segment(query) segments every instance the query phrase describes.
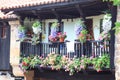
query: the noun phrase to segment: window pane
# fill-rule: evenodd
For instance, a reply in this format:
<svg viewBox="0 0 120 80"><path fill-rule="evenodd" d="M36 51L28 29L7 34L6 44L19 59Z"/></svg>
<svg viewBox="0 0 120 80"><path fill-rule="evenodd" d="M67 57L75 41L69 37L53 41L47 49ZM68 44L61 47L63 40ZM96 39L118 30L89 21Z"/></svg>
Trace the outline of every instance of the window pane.
<svg viewBox="0 0 120 80"><path fill-rule="evenodd" d="M4 38L2 39L6 38L6 27L2 27L1 31L2 29L1 34L1 38Z"/></svg>

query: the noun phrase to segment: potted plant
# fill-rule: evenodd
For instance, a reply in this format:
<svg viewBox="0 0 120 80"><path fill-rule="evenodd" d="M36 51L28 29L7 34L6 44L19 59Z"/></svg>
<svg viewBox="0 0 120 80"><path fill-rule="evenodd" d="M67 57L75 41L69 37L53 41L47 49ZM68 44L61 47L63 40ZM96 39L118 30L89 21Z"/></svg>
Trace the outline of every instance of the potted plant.
<svg viewBox="0 0 120 80"><path fill-rule="evenodd" d="M62 33L61 31L60 33L58 33L59 40L60 42L64 42L64 39L67 37L66 32Z"/></svg>
<svg viewBox="0 0 120 80"><path fill-rule="evenodd" d="M86 42L87 31L88 30L85 29L81 30L81 31L78 37L78 39L81 40L79 41L83 43Z"/></svg>
<svg viewBox="0 0 120 80"><path fill-rule="evenodd" d="M21 57L21 62L19 66L20 68L23 72L25 80L33 80L34 74L34 70L32 70L32 67L33 69L36 64L41 64L41 60L39 56L29 56L27 57Z"/></svg>
<svg viewBox="0 0 120 80"><path fill-rule="evenodd" d="M89 69L89 65L91 70L92 69L93 69L97 71L98 72L107 68L107 69L110 68L110 56L107 54L106 54L99 56L93 57L95 56L88 57L84 55L81 56L83 57L78 58L76 57L72 58L72 59L64 55L65 56L62 56L59 54L53 52L49 54L44 58L39 56L35 56L23 57L21 60L21 65L20 63L21 67L20 65L21 69L25 72L28 71L32 68L34 69L35 64L36 65L40 65L38 66L44 69L49 68L47 69L56 70L64 69L64 70L69 72L69 75L73 75L76 72L78 72L82 70Z"/></svg>
<svg viewBox="0 0 120 80"><path fill-rule="evenodd" d="M39 21L35 21L32 26L34 34L38 34L42 32L41 28L42 26L42 25Z"/></svg>

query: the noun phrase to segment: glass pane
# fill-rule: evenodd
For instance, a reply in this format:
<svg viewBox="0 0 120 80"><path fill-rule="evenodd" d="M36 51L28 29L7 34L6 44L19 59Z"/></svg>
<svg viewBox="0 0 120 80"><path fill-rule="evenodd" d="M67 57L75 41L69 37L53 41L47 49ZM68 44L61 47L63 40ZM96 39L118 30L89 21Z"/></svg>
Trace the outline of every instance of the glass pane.
<svg viewBox="0 0 120 80"><path fill-rule="evenodd" d="M2 27L1 36L2 39L5 39L6 37L6 33L7 29L6 31L7 28L6 27Z"/></svg>

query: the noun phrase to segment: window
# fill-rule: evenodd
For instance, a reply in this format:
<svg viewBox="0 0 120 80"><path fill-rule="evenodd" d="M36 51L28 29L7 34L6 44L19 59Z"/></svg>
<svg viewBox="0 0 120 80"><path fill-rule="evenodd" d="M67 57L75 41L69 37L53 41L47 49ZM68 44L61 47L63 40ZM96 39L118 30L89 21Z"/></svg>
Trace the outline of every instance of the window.
<svg viewBox="0 0 120 80"><path fill-rule="evenodd" d="M100 33L103 31L102 26L103 19L100 19Z"/></svg>
<svg viewBox="0 0 120 80"><path fill-rule="evenodd" d="M5 27L1 27L1 37L2 39L6 38L6 34L7 28Z"/></svg>
<svg viewBox="0 0 120 80"><path fill-rule="evenodd" d="M64 32L64 26L63 22L59 25L62 25L57 28L57 32ZM49 34L48 32L49 36L51 32L51 26L53 22L50 22L49 25L49 32L48 30Z"/></svg>

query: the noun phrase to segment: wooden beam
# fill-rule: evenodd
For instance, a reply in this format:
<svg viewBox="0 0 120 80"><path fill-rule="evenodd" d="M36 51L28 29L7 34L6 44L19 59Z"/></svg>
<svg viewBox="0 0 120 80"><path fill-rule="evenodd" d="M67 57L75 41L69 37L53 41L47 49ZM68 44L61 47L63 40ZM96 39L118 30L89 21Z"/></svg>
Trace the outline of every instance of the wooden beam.
<svg viewBox="0 0 120 80"><path fill-rule="evenodd" d="M25 17L21 16L20 16L19 20L21 25L24 25L24 21Z"/></svg>
<svg viewBox="0 0 120 80"><path fill-rule="evenodd" d="M79 5L75 5L75 6L79 13L80 17L82 17L85 22L85 14L81 6Z"/></svg>
<svg viewBox="0 0 120 80"><path fill-rule="evenodd" d="M38 12L35 10L30 11L36 16L37 16L40 21L42 20L40 16L40 13L36 13Z"/></svg>
<svg viewBox="0 0 120 80"><path fill-rule="evenodd" d="M51 9L51 10L58 20L60 17L56 10L55 9Z"/></svg>

